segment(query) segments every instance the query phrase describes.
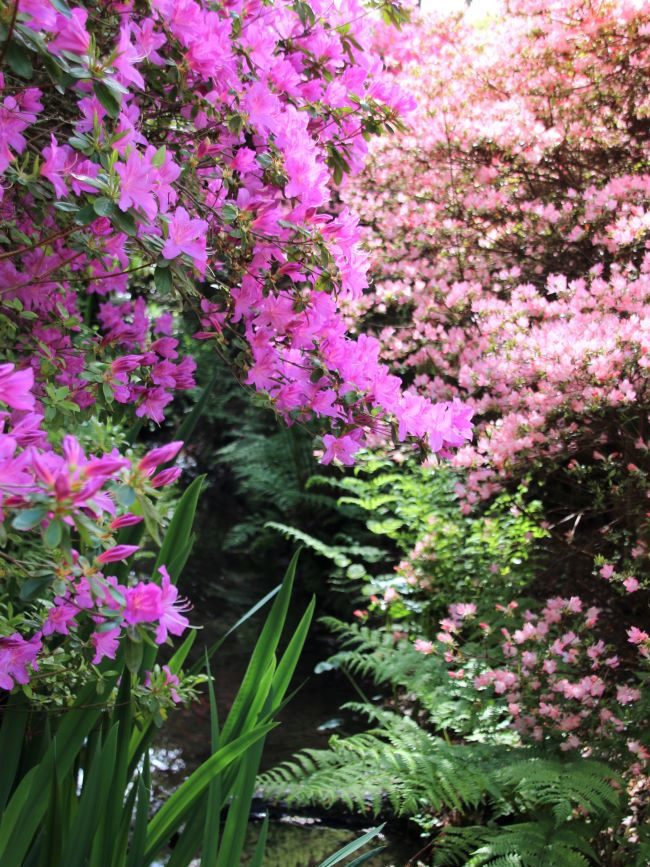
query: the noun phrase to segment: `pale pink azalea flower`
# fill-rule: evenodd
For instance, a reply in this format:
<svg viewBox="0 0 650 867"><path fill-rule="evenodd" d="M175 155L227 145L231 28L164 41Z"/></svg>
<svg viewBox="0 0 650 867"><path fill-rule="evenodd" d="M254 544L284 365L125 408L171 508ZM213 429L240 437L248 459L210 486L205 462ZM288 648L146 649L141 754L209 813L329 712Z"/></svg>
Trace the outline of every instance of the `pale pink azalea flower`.
<svg viewBox="0 0 650 867"><path fill-rule="evenodd" d="M418 638L414 643L414 648L416 651L425 655L433 654L435 648L433 642L428 640Z"/></svg>

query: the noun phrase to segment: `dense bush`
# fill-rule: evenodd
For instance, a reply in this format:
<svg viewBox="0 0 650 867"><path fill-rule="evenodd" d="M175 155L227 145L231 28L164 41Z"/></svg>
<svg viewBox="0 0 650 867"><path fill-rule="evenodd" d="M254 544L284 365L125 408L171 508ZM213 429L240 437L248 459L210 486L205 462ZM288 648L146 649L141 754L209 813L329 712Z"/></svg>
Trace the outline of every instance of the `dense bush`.
<svg viewBox="0 0 650 867"><path fill-rule="evenodd" d="M204 864L231 865L238 859L262 742L285 693L307 629L309 612L275 664L291 579L278 596L228 721L212 738L213 756L149 821L150 783L147 756L152 729L176 703L193 697L197 678L180 673L194 631L168 661L156 652L189 629L188 607L176 585L192 546L192 520L202 482L197 478L176 504L170 489L182 469L173 465L205 404L200 400L172 438L168 422L161 445L153 440L174 397L193 388L196 364L178 326L179 314L193 315L195 337L228 356L242 381L264 393L287 423L319 419L324 461L349 462L367 436L393 423L432 450L460 444L469 436L469 411L457 403L438 404L402 395L399 379L379 363L377 342L347 337L339 299L358 294L366 276L355 217L348 211L330 215L331 183L361 166L370 135L395 128L411 100L385 74L363 35L364 9L354 1L335 4L181 1L79 3L71 7L63 0L20 0L0 4L0 215L0 694L2 755L12 755L1 788L0 859L4 864L149 864L183 825L185 830L170 863L187 864L202 845ZM416 425L404 415L415 399L422 415Z"/></svg>
<svg viewBox="0 0 650 867"><path fill-rule="evenodd" d="M512 0L481 22L464 15L426 17L396 35L378 28L375 37L399 84L417 97L408 132L374 144L366 171L346 184L342 201L362 212L373 285L347 308L364 316L359 327L380 337L383 357L419 392L461 397L475 409L479 435L452 458L452 468L427 470L403 460L398 470L375 461L375 475L350 474L339 484L343 504L367 511L367 526L397 546L395 572L377 576L375 567L359 572L370 604L354 598L356 626L333 625L345 646L329 663L386 688L379 702L354 706L369 715L373 729L348 738L334 737L328 751L308 752L263 778L270 792L296 802L337 802L415 817L432 836L433 864L645 864L649 855L644 800L648 787L647 673L650 639L644 628L648 584L648 348L650 249L648 200L650 17L646 3ZM593 768L598 778L575 794L565 788L569 779L589 778Z"/></svg>
<svg viewBox="0 0 650 867"><path fill-rule="evenodd" d="M647 569L648 396L647 385L649 279L648 149L650 128L646 81L650 64L650 17L645 3L580 0L513 0L479 24L462 16L434 16L412 25L402 37L382 30L377 37L400 85L416 96L409 133L373 146L371 162L360 180L348 184L345 201L363 214L374 286L354 306L366 314L366 327L380 337L383 355L422 392L460 396L475 408L480 424L476 440L460 452L454 463L468 469L466 497L469 504L526 475L537 485L554 536L577 552L568 568L588 583L593 555L600 554L633 571Z"/></svg>

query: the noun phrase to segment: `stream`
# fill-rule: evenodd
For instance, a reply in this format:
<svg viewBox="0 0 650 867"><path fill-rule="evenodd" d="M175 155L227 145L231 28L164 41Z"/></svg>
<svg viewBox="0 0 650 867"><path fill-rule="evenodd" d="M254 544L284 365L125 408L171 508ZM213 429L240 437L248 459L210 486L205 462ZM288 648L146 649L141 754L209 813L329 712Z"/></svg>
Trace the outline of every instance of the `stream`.
<svg viewBox="0 0 650 867"><path fill-rule="evenodd" d="M314 667L330 653L317 629L313 628L303 653L293 685L302 686L279 717L280 725L267 736L261 769L266 770L289 758L300 748L325 748L332 732L352 733L355 724L337 709L343 703L356 697L348 681L337 671L314 675ZM221 571L222 556L213 549L218 540L201 526L207 519L199 515L199 536L182 582L182 592L192 600L191 624L201 629L193 650L198 654L217 640L247 611L279 582L281 575L231 575ZM282 814L272 809L264 867L315 867L325 858L378 823L369 818L365 823L357 816L337 814L335 821L323 812ZM199 702L171 713L152 746L152 766L156 788L160 797L174 790L189 773L210 756L209 709L206 695ZM225 643L211 662L220 721L224 719L235 697L268 607L247 620ZM409 839L388 833L382 840L387 849L368 863L368 867L404 867L423 844L415 834ZM242 867L248 863L256 842L265 805L260 804L254 808L249 828L249 841ZM305 606L297 591L292 607L296 623Z"/></svg>

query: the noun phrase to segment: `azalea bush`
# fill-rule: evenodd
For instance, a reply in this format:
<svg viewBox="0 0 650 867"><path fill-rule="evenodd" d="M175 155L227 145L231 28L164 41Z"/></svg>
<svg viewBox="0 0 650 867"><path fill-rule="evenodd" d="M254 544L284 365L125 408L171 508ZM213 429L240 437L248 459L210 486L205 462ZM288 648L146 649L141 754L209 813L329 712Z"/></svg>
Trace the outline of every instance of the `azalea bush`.
<svg viewBox="0 0 650 867"><path fill-rule="evenodd" d="M647 4L615 0L605 2L519 0L495 5L486 21L462 15L427 16L397 36L381 28L375 36L400 85L414 95L417 103L405 134L373 144L368 170L347 185L343 201L362 212L374 286L353 307L365 315L365 328L380 338L383 354L422 394L441 393L467 401L477 412L478 436L455 457L456 465L467 469L464 499L471 505L528 476L534 496L540 496L561 557L574 551L568 570L586 586L591 582L590 554L613 558L620 567L647 571L648 375L648 105L646 80L650 63L650 21Z"/></svg>
<svg viewBox="0 0 650 867"><path fill-rule="evenodd" d="M502 697L512 726L525 740L555 742L561 751L581 750L606 759L638 776L642 773L650 752L641 742L647 709L637 678L621 668L621 659L597 631L600 610L593 606L586 609L580 597L553 597L542 606L533 603L528 607L515 600L495 606L491 611L482 602L454 603L439 624L440 630L432 641L416 639L414 648L425 655L438 654L449 664L448 677L461 682L468 679L476 690L492 689L495 695ZM642 630L631 628L627 634L627 642L639 652L635 664L641 675L650 655L650 640ZM467 661L471 670L463 668Z"/></svg>
<svg viewBox="0 0 650 867"><path fill-rule="evenodd" d="M471 411L456 401L437 403L402 392L400 379L380 363L377 340L348 338L339 303L365 287L366 261L353 212L331 213L332 185L361 168L370 136L397 129L412 100L387 74L363 33L368 10L353 0L337 3L211 3L200 0L66 4L65 0L0 2L0 346L0 702L5 713L0 738L13 763L3 781L2 863L149 864L183 824L187 827L172 863L185 864L202 848L204 864L233 864L239 858L261 743L287 689L308 623L308 614L275 665L291 579L283 586L226 727L213 723L213 757L147 826L150 788L147 754L151 731L177 703L191 700L206 674L181 670L191 639L191 606L176 586L192 546L192 519L202 481L195 479L181 499L173 486L181 474L183 448L206 401L199 400L174 435L168 413L175 397L194 388L196 363L180 322L192 317L194 339L226 359L243 386L260 391L287 424L317 420L323 462L350 463L365 438L395 430L433 452L460 445L469 437ZM176 651L157 651L179 637L185 641ZM401 12L386 5L384 16L402 21ZM103 817L93 837L89 817ZM416 401L417 424L408 414Z"/></svg>

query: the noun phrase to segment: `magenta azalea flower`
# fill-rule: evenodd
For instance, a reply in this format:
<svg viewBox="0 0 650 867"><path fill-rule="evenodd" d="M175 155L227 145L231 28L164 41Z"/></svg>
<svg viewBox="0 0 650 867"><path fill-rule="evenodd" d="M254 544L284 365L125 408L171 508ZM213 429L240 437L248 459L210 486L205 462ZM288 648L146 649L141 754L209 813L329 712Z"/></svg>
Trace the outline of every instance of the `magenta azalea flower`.
<svg viewBox="0 0 650 867"><path fill-rule="evenodd" d="M179 637L189 625L189 621L182 613L190 608L189 603L178 599L178 588L172 583L166 567L162 566L159 570L162 576L161 595L160 599L161 609L158 628L156 634L156 641L160 644L167 640L168 633Z"/></svg>
<svg viewBox="0 0 650 867"><path fill-rule="evenodd" d="M206 244L207 222L201 219L191 219L184 207L178 207L169 221L169 235L163 247L162 254L167 259L174 259L184 253L191 258L199 271L204 274L207 263Z"/></svg>
<svg viewBox="0 0 650 867"><path fill-rule="evenodd" d="M31 368L16 371L14 363L0 364L0 400L14 409L23 410L32 410L34 406L34 398L31 392L34 382L34 375Z"/></svg>
<svg viewBox="0 0 650 867"><path fill-rule="evenodd" d="M12 689L15 683L27 684L29 680L29 668L36 668L36 657L42 646L41 640L39 635L27 641L18 633L14 633L9 637L0 637L0 688L7 690Z"/></svg>

